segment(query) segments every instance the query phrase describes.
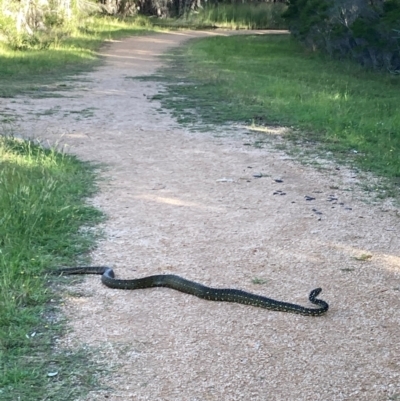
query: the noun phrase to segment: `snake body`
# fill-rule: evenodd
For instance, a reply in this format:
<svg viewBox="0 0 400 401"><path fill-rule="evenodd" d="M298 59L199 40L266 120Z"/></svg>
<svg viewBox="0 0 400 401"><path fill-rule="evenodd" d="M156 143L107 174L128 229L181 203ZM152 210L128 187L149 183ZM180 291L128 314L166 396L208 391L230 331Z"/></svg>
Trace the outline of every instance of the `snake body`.
<svg viewBox="0 0 400 401"><path fill-rule="evenodd" d="M232 302L255 306L272 310L288 312L310 316L318 316L327 312L329 308L328 303L317 298L322 289L318 288L311 291L309 297L310 302L320 307L318 308L311 308L305 307L295 304L279 301L262 296L235 289L221 289L208 287L203 285L183 278L179 276L170 274L149 276L142 278L126 280L124 279L116 279L114 272L110 267L104 266L96 266L92 267L82 267L64 268L56 270L55 273L64 275L81 274L102 274L101 279L103 284L110 288L130 290L141 289L155 287L166 287L177 290L181 292L193 295L206 300Z"/></svg>

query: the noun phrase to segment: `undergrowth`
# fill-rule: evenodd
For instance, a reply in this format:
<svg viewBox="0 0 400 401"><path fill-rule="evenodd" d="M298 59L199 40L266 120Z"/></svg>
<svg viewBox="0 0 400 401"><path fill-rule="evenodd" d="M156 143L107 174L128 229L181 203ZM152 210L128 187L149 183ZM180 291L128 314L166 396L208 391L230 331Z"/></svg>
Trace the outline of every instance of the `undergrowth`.
<svg viewBox="0 0 400 401"><path fill-rule="evenodd" d="M207 4L202 8L197 11L191 11L187 13L179 19L154 19L154 24L161 26L202 29L207 28L242 29L286 29L287 25L281 16L286 7L283 3L246 3L228 4Z"/></svg>

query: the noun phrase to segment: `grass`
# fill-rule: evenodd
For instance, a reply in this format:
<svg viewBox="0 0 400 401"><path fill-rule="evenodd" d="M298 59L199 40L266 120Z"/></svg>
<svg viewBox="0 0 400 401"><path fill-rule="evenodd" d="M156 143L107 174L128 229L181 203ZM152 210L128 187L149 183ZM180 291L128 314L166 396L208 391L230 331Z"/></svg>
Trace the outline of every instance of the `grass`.
<svg viewBox="0 0 400 401"><path fill-rule="evenodd" d="M204 23L209 23L221 28L238 29L286 29L286 24L281 15L286 7L283 3L264 3L244 4L239 3L237 4L223 4L211 5L204 7L197 15L192 13L192 18L196 21L200 21Z"/></svg>
<svg viewBox="0 0 400 401"><path fill-rule="evenodd" d="M56 90L57 92L69 89L62 81L66 76L73 76L93 68L101 62L97 52L104 41L117 39L128 36L151 33L161 28L156 28L145 18L136 18L121 20L109 17L92 17L84 20L68 32L68 36L64 33L54 33L50 39L43 38L43 43L23 51L15 49L9 44L0 41L0 97L11 97L21 93L27 93L41 97L48 96L53 96L52 92Z"/></svg>
<svg viewBox="0 0 400 401"><path fill-rule="evenodd" d="M165 26L185 28L192 28L194 27L198 29L211 28L240 29L286 29L285 21L280 17L286 6L281 3L254 3L222 4L208 5L196 12L192 11L181 18L176 20L166 19L156 20L154 23L160 26Z"/></svg>
<svg viewBox="0 0 400 401"><path fill-rule="evenodd" d="M169 108L181 123L221 124L235 122L256 126L271 125L281 125L295 128L290 139L309 146L324 156L330 154L364 170L392 180L397 191L400 183L400 77L368 71L350 62L339 62L314 53L307 52L287 35L213 37L190 42L170 55L169 66L158 76L150 79L163 79L166 84L166 92L158 96L164 107Z"/></svg>
<svg viewBox="0 0 400 401"><path fill-rule="evenodd" d="M0 140L0 399L5 401L26 400L72 400L93 383L94 366L87 363L87 353L79 352L72 354L51 351L55 336L61 334L62 324L58 317L56 297L49 288L49 282L44 272L55 266L72 264L79 255L84 255L94 245L94 237L89 230L80 230L84 226L92 226L102 219L100 212L85 203L84 199L95 191L93 166L78 161L75 157L60 153L53 149L46 149L36 144L2 136Z"/></svg>

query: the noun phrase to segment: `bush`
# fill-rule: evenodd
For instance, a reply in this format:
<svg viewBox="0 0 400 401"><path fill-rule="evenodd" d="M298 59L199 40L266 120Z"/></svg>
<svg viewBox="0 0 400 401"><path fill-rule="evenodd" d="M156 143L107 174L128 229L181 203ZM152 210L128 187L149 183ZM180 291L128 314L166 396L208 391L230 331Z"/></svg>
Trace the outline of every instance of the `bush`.
<svg viewBox="0 0 400 401"><path fill-rule="evenodd" d="M334 56L345 57L351 57L364 66L379 69L384 68L392 72L400 72L400 0L384 0L376 2L364 0L289 0L288 9L281 15L288 22L291 33L306 45L314 50L323 50Z"/></svg>
<svg viewBox="0 0 400 401"><path fill-rule="evenodd" d="M95 4L94 0L74 0L67 2L47 0L43 0L40 2L33 2L25 0L0 0L0 40L5 41L13 50L42 49L47 48L52 43L56 42L60 36L70 33L73 26L77 25L81 17L85 17L91 12L100 10L99 6Z"/></svg>

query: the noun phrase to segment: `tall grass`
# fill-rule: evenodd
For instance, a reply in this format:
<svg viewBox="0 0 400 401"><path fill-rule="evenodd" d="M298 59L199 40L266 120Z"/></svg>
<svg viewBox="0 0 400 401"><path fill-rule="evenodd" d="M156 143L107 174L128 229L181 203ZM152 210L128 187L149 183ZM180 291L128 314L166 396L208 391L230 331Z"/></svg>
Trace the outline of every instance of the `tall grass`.
<svg viewBox="0 0 400 401"><path fill-rule="evenodd" d="M161 27L191 29L210 29L214 28L235 29L286 29L286 24L281 15L287 6L282 3L261 3L248 3L226 4L221 3L215 4L208 4L199 10L186 12L181 18L175 19L170 18L162 19L151 19L152 24Z"/></svg>
<svg viewBox="0 0 400 401"><path fill-rule="evenodd" d="M208 25L212 25L223 28L236 29L286 29L285 21L280 17L286 6L281 3L247 3L225 4L224 3L213 5L209 4L191 17L195 21Z"/></svg>
<svg viewBox="0 0 400 401"><path fill-rule="evenodd" d="M79 229L83 226L91 226L101 219L100 212L84 203L84 198L95 191L93 170L90 166L78 161L75 157L59 153L53 149L46 149L33 143L0 136L0 400L38 400L43 398L50 380L47 375L51 370L57 356L49 355L51 340L59 328L51 318L51 295L44 271L56 265L63 265L72 263L78 255L83 255L94 244L94 237ZM45 399L64 399L50 397Z"/></svg>

